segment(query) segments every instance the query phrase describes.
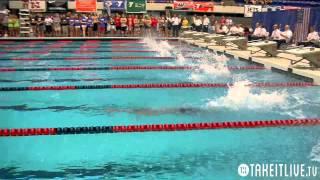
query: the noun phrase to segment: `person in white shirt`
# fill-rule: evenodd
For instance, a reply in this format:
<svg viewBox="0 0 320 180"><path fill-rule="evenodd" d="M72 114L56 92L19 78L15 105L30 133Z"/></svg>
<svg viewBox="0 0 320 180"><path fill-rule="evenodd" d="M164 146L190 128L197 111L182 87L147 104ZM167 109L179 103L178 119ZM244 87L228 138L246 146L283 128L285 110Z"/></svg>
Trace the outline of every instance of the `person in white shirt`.
<svg viewBox="0 0 320 180"><path fill-rule="evenodd" d="M290 26L288 25L285 26L285 31L281 32L280 31L280 36L279 40L274 40L277 42L278 46L278 48L280 48L282 44L289 43L290 43L293 35L293 33L290 29Z"/></svg>
<svg viewBox="0 0 320 180"><path fill-rule="evenodd" d="M273 30L271 36L270 35L271 40L279 40L280 39L280 35L281 31L279 29L278 25L276 24L273 25Z"/></svg>
<svg viewBox="0 0 320 180"><path fill-rule="evenodd" d="M171 20L172 25L173 37L178 37L179 35L179 28L181 20L177 15L178 14L173 14L175 15L171 18L170 22Z"/></svg>
<svg viewBox="0 0 320 180"><path fill-rule="evenodd" d="M232 25L230 28L229 33L231 35L238 35L239 30L237 26L236 25Z"/></svg>
<svg viewBox="0 0 320 180"><path fill-rule="evenodd" d="M226 20L226 25L229 26L233 25L233 19L232 21L231 17L228 17Z"/></svg>
<svg viewBox="0 0 320 180"><path fill-rule="evenodd" d="M281 32L280 35L281 37L279 38L285 40L286 43L290 43L291 39L292 39L293 33L290 29L290 26L288 25L285 26L285 31Z"/></svg>
<svg viewBox="0 0 320 180"><path fill-rule="evenodd" d="M300 42L299 41L298 46L304 45L302 46L308 46L319 47L318 43L313 43L320 40L319 33L316 31L315 31L314 27L310 27L310 29L309 33L307 37L307 41Z"/></svg>
<svg viewBox="0 0 320 180"><path fill-rule="evenodd" d="M307 41L319 41L320 37L319 38L319 33L315 31L315 30L312 26L310 29L310 32L307 37Z"/></svg>
<svg viewBox="0 0 320 180"><path fill-rule="evenodd" d="M209 18L205 15L204 14L203 21L203 32L208 32L208 30L210 22Z"/></svg>
<svg viewBox="0 0 320 180"><path fill-rule="evenodd" d="M221 33L224 34L228 34L229 33L229 29L224 23L221 28Z"/></svg>
<svg viewBox="0 0 320 180"><path fill-rule="evenodd" d="M192 22L191 25L193 30L195 30L195 22L197 18L197 17L196 13L192 18Z"/></svg>
<svg viewBox="0 0 320 180"><path fill-rule="evenodd" d="M195 25L195 30L199 32L201 31L202 27L202 19L201 21L200 17L196 17L196 19L194 23Z"/></svg>
<svg viewBox="0 0 320 180"><path fill-rule="evenodd" d="M237 26L238 32L236 33L240 36L243 36L244 34L244 29L242 25L243 24L238 24Z"/></svg>
<svg viewBox="0 0 320 180"><path fill-rule="evenodd" d="M44 21L46 30L46 34L49 36L53 35L52 34L52 27L53 21L52 17L48 16L47 16Z"/></svg>
<svg viewBox="0 0 320 180"><path fill-rule="evenodd" d="M256 27L252 35L253 36L248 37L251 38L248 40L252 40L265 39L269 34L266 29L266 28L261 25L260 23L256 23Z"/></svg>

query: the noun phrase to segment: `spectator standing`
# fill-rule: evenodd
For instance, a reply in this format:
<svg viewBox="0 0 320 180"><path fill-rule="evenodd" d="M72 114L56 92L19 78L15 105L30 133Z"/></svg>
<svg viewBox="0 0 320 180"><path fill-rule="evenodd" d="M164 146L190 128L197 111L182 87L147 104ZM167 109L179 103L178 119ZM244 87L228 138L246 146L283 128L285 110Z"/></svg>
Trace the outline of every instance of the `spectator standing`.
<svg viewBox="0 0 320 180"><path fill-rule="evenodd" d="M134 22L133 23L134 20L132 15L129 15L127 19L128 33L130 35L132 35L133 34Z"/></svg>
<svg viewBox="0 0 320 180"><path fill-rule="evenodd" d="M194 23L195 23L195 30L199 32L200 32L202 28L202 19L201 21L200 17L197 17Z"/></svg>
<svg viewBox="0 0 320 180"><path fill-rule="evenodd" d="M93 36L97 36L98 32L99 18L99 17L95 12L95 15L94 13L92 17L93 19Z"/></svg>
<svg viewBox="0 0 320 180"><path fill-rule="evenodd" d="M53 25L53 36L57 37L57 36L61 35L61 20L59 14L57 14L53 17L52 21L53 19L52 27Z"/></svg>
<svg viewBox="0 0 320 180"><path fill-rule="evenodd" d="M44 21L45 25L46 33L47 36L51 37L52 35L52 28L53 20L51 16L47 16Z"/></svg>
<svg viewBox="0 0 320 180"><path fill-rule="evenodd" d="M34 38L35 37L39 36L38 35L37 26L37 16L32 16L31 19L31 26Z"/></svg>
<svg viewBox="0 0 320 180"><path fill-rule="evenodd" d="M196 30L195 21L197 20L197 16L195 13L191 20L191 22L192 30Z"/></svg>
<svg viewBox="0 0 320 180"><path fill-rule="evenodd" d="M87 26L88 18L84 15L83 14L81 20L81 24L82 36L85 37L86 36Z"/></svg>
<svg viewBox="0 0 320 180"><path fill-rule="evenodd" d="M140 20L138 16L136 14L133 21L134 21L133 25L134 23L134 30L133 35L136 36L140 34L141 34L140 24Z"/></svg>
<svg viewBox="0 0 320 180"><path fill-rule="evenodd" d="M157 36L158 34L158 21L157 17L153 16L152 16L151 20L152 32L154 36Z"/></svg>
<svg viewBox="0 0 320 180"><path fill-rule="evenodd" d="M204 14L203 21L203 32L208 32L209 27L210 23L210 22L209 18L205 15Z"/></svg>
<svg viewBox="0 0 320 180"><path fill-rule="evenodd" d="M182 24L182 31L185 31L189 29L189 22L187 18L185 17L183 17Z"/></svg>
<svg viewBox="0 0 320 180"><path fill-rule="evenodd" d="M172 33L173 31L172 36L174 37L178 37L179 35L179 26L181 21L179 17L178 18L177 14L174 14L174 18L173 16L171 20L172 24Z"/></svg>
<svg viewBox="0 0 320 180"><path fill-rule="evenodd" d="M99 16L98 31L98 35L99 37L103 37L106 31L106 18L102 15Z"/></svg>
<svg viewBox="0 0 320 180"><path fill-rule="evenodd" d="M67 18L66 15L63 15L61 19L61 24L62 32L62 36L67 37L69 36L68 31L69 23Z"/></svg>
<svg viewBox="0 0 320 180"><path fill-rule="evenodd" d="M114 18L116 30L118 35L119 32L119 30L121 34L121 19L120 21L121 18L119 14L116 14L115 18Z"/></svg>
<svg viewBox="0 0 320 180"><path fill-rule="evenodd" d="M38 37L44 37L45 35L45 28L46 30L43 17L40 17L40 15L37 19L37 27Z"/></svg>
<svg viewBox="0 0 320 180"><path fill-rule="evenodd" d="M120 17L121 29L121 34L122 36L126 36L127 26L127 19L125 15L123 14L121 18Z"/></svg>
<svg viewBox="0 0 320 180"><path fill-rule="evenodd" d="M160 35L164 37L165 35L166 37L166 20L164 16L161 16L159 19L159 25Z"/></svg>
<svg viewBox="0 0 320 180"><path fill-rule="evenodd" d="M74 19L75 36L78 37L79 37L81 33L81 23L80 16L78 15L76 15Z"/></svg>
<svg viewBox="0 0 320 180"><path fill-rule="evenodd" d="M88 36L93 37L95 35L93 30L94 28L94 19L92 15L89 15L87 21L87 26Z"/></svg>
<svg viewBox="0 0 320 180"><path fill-rule="evenodd" d="M71 15L69 19L69 35L70 37L74 37L75 35L75 16L73 16Z"/></svg>
<svg viewBox="0 0 320 180"><path fill-rule="evenodd" d="M144 22L145 28L145 35L147 36L151 36L151 18L148 16L146 16L144 21L145 23Z"/></svg>
<svg viewBox="0 0 320 180"><path fill-rule="evenodd" d="M113 36L114 35L116 34L115 17L113 16L112 16L109 18L110 28L110 30Z"/></svg>

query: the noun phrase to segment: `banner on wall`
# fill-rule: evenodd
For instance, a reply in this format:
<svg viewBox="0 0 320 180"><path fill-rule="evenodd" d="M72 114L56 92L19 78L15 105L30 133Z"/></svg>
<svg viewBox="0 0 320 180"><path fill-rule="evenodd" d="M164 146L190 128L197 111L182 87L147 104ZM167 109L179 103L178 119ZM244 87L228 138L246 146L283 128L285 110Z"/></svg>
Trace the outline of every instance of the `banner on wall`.
<svg viewBox="0 0 320 180"><path fill-rule="evenodd" d="M127 12L130 13L146 13L146 0L127 0Z"/></svg>
<svg viewBox="0 0 320 180"><path fill-rule="evenodd" d="M253 17L253 13L256 12L261 12L262 10L262 6L256 5L245 5L244 12L244 17Z"/></svg>
<svg viewBox="0 0 320 180"><path fill-rule="evenodd" d="M214 3L212 2L194 2L194 4L193 11L202 12L213 12L214 8Z"/></svg>
<svg viewBox="0 0 320 180"><path fill-rule="evenodd" d="M184 1L174 1L174 9L177 10L191 11L202 12L213 12L214 8L214 3L212 2L202 2Z"/></svg>
<svg viewBox="0 0 320 180"><path fill-rule="evenodd" d="M97 8L97 1L95 0L76 0L76 11L79 12L96 12Z"/></svg>
<svg viewBox="0 0 320 180"><path fill-rule="evenodd" d="M125 9L125 2L126 4L125 0L104 0L104 8L106 9L110 8L111 11L124 11Z"/></svg>
<svg viewBox="0 0 320 180"><path fill-rule="evenodd" d="M47 0L47 10L51 12L62 12L67 11L68 3L67 5L68 1L69 0Z"/></svg>
<svg viewBox="0 0 320 180"><path fill-rule="evenodd" d="M29 0L29 4L28 8L29 8L31 12L45 12L46 10L46 1L44 0Z"/></svg>
<svg viewBox="0 0 320 180"><path fill-rule="evenodd" d="M174 1L174 9L177 10L188 10L192 11L193 9L193 2L189 1Z"/></svg>

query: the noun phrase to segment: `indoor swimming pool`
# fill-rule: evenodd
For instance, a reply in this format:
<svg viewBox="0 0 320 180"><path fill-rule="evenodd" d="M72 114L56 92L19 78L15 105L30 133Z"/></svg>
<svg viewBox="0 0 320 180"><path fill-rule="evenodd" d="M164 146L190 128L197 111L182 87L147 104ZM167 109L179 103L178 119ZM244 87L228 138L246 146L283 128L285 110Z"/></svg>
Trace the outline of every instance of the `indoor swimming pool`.
<svg viewBox="0 0 320 180"><path fill-rule="evenodd" d="M0 179L29 178L36 178L141 179L239 179L238 168L239 164L262 163L301 163L318 166L320 159L319 126L291 126L252 128L213 128L211 123L307 119L320 118L320 87L314 85L309 80L266 69L262 66L214 52L184 44L178 41L159 41L147 39L143 40L95 40L27 41L0 41L0 155Z"/></svg>

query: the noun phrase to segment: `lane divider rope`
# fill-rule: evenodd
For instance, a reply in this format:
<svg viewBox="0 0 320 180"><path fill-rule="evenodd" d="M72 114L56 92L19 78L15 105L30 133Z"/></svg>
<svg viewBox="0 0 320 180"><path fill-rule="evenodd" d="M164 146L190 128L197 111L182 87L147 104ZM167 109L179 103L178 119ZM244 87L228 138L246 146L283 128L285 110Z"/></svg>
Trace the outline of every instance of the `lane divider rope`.
<svg viewBox="0 0 320 180"><path fill-rule="evenodd" d="M82 57L78 56L80 57L47 57L43 58L27 57L22 57L4 58L0 58L0 61L9 61L13 60L22 61L26 61L51 60L105 60L103 59L108 60L174 60L177 58L173 57L162 57L144 56L109 56L100 57L102 56L94 57Z"/></svg>
<svg viewBox="0 0 320 180"><path fill-rule="evenodd" d="M0 91L35 91L56 90L67 90L90 89L140 89L163 88L228 88L232 86L233 86L233 84L223 83L181 83L169 84L165 84L161 83L163 84L128 84L122 85L124 84L112 85L90 85L56 86L42 86L20 87L0 87ZM247 86L253 87L264 88L286 87L287 88L300 87L304 87L319 86L312 83L306 82L288 82L280 83L265 82L261 83L254 83Z"/></svg>
<svg viewBox="0 0 320 180"><path fill-rule="evenodd" d="M0 72L6 72L25 71L74 71L95 70L187 70L196 69L199 67L193 66L109 66L107 67L63 67L43 68L0 68ZM228 69L232 71L241 70L263 70L266 69L262 66L238 66L240 67L234 66L229 66Z"/></svg>
<svg viewBox="0 0 320 180"><path fill-rule="evenodd" d="M129 50L131 49L125 50L114 49L108 50L95 50L83 48L77 48L79 49L69 50L53 50L47 49L32 51L3 51L0 53L5 54L13 54L28 53L32 54L49 53L71 53L71 52L75 53L84 52L82 53L89 52L112 52L116 53L118 52L131 53L129 52L138 53L149 53L147 52L154 53L158 51L150 50ZM185 53L189 53L194 52L196 51L188 50L184 50L179 52Z"/></svg>
<svg viewBox="0 0 320 180"><path fill-rule="evenodd" d="M320 125L320 121L319 117L314 119L304 119L272 120L250 121L224 122L212 122L194 123L172 124L155 124L145 125L107 126L76 127L50 128L30 128L8 129L0 129L0 137L10 137L24 136L59 135L91 134L110 133L128 133L157 132L166 132L183 131L206 130L238 129L257 128L267 128L286 127L309 126L316 126Z"/></svg>

